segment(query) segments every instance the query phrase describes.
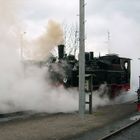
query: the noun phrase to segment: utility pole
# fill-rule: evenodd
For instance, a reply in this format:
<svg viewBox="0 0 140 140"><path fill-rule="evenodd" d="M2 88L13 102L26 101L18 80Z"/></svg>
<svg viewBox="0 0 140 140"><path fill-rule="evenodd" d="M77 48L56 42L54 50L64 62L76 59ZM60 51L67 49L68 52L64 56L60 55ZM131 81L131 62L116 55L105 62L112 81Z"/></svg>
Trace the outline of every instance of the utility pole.
<svg viewBox="0 0 140 140"><path fill-rule="evenodd" d="M20 34L20 53L21 61L25 60L24 59L24 46L23 42L24 36L26 33L27 32L24 32Z"/></svg>
<svg viewBox="0 0 140 140"><path fill-rule="evenodd" d="M81 118L84 118L85 110L85 4L84 0L80 0L79 3L80 1L79 11L80 15L79 16L79 42L80 40L79 45L79 114Z"/></svg>

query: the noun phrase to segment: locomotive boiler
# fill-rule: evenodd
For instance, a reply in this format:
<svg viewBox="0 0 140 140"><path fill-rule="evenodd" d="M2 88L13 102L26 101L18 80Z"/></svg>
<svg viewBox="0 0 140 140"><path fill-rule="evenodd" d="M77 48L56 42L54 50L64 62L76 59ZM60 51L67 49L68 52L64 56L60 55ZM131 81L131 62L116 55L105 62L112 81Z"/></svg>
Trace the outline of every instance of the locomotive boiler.
<svg viewBox="0 0 140 140"><path fill-rule="evenodd" d="M131 72L130 70L131 62L130 64L131 59L129 58L120 57L116 54L108 54L103 56L95 57L93 52L85 52L85 75L92 75L92 89L94 90L98 90L100 86L100 85L104 84L108 87L109 91L108 93L110 98L114 97L115 95L120 93L122 91L128 91L130 88L130 76ZM62 84L67 88L72 87L78 87L79 81L79 63L78 59L76 59L74 55L67 55L64 50L65 46L63 45L59 45L58 48L58 60L55 56L51 58L51 63L49 64L49 68L50 78L53 84L57 85Z"/></svg>

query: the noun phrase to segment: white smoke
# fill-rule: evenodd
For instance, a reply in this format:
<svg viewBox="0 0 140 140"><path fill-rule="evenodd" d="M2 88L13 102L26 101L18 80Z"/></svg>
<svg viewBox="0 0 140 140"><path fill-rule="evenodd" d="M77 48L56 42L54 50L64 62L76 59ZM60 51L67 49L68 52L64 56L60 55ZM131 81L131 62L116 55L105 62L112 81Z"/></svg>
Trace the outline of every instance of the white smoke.
<svg viewBox="0 0 140 140"><path fill-rule="evenodd" d="M62 87L53 87L49 82L47 78L47 68L40 68L35 66L31 66L26 68L21 61L20 51L21 43L21 34L25 31L18 25L22 24L18 19L18 15L20 7L19 6L21 3L17 0L4 0L6 1L0 0L0 31L1 29L0 36L0 57L1 55L0 64L1 67L0 70L0 113L5 112L19 111L26 110L31 110L41 112L48 112L52 113L57 112L69 112L74 111L78 109L78 104L77 100L78 96L77 92L72 90L66 90ZM62 42L62 38L63 34L60 30L60 25L54 21L50 21L46 32L39 38L34 42L35 46L42 47L40 50L42 50L41 54L44 58L44 54L48 54L51 49L56 45Z"/></svg>
<svg viewBox="0 0 140 140"><path fill-rule="evenodd" d="M111 98L110 95L110 91L107 85L107 83L103 83L105 84L101 84L98 90L94 91L93 92L92 96L93 95L92 103L93 101L93 108L95 109L99 107L111 104L116 104L116 101L115 103L114 98Z"/></svg>
<svg viewBox="0 0 140 140"><path fill-rule="evenodd" d="M42 60L46 59L51 50L56 46L60 45L58 44L63 44L63 38L64 38L63 34L63 30L60 24L55 21L51 20L49 20L48 23L47 28L46 28L44 33L39 37L32 41L33 45L32 49L34 52L32 57L34 58L32 59Z"/></svg>

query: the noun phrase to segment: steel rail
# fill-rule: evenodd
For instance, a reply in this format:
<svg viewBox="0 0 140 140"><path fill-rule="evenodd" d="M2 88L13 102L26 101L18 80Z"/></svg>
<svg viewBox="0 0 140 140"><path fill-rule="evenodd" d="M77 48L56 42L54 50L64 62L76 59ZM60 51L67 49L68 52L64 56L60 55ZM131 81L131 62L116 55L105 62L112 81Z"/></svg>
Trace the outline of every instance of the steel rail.
<svg viewBox="0 0 140 140"><path fill-rule="evenodd" d="M123 131L126 131L124 130L128 129L138 123L140 123L140 119L137 119L139 120L135 120L134 122L127 124L129 125L124 126L117 130L113 132L111 132L111 133L106 135L99 139L97 140L106 140L116 135L117 135Z"/></svg>

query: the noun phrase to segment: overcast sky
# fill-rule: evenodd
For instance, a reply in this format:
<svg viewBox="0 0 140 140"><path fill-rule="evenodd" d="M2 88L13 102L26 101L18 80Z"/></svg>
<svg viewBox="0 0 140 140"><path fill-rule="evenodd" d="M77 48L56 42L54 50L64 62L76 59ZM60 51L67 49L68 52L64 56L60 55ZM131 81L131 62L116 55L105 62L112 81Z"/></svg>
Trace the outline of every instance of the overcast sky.
<svg viewBox="0 0 140 140"><path fill-rule="evenodd" d="M107 53L109 49L113 53L118 53L124 55L129 56L128 51L128 47L130 51L134 46L136 49L134 52L135 56L138 57L138 53L140 41L140 14L139 16L140 8L140 0L85 0L86 6L86 38L87 36L86 44L86 49L95 51L96 56L99 52L102 53ZM36 36L43 31L43 29L46 25L48 20L51 19L58 21L62 24L66 24L70 25L78 23L79 5L79 0L51 0L27 0L23 6L22 15L26 24L26 32L32 36ZM108 45L108 39L107 34L108 30L110 33L110 45Z"/></svg>

